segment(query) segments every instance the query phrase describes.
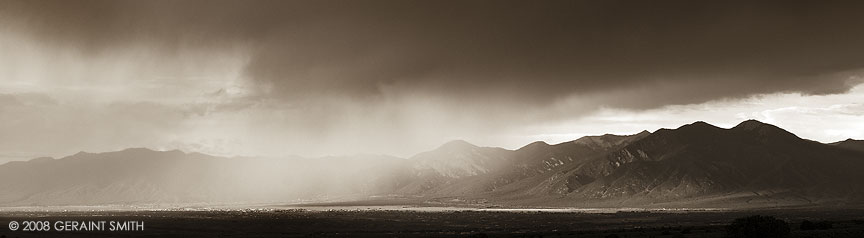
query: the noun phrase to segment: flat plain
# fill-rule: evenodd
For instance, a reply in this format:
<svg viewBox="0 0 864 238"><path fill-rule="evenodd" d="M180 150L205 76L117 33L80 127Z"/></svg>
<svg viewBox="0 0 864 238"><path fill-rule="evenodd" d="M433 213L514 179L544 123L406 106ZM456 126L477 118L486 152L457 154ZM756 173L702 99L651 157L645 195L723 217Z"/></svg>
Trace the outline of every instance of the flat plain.
<svg viewBox="0 0 864 238"><path fill-rule="evenodd" d="M484 210L472 209L454 210L445 208L439 209L397 209L377 207L351 207L343 206L330 209L313 209L291 208L282 209L158 210L120 211L115 210L71 211L5 211L0 214L0 237L216 237L724 237L726 225L736 218L752 215L770 215L787 221L792 229L792 237L864 237L864 210L851 209L806 208L770 210L706 211L687 211L675 210L586 212L582 210L548 210L528 209ZM117 221L136 220L145 222L144 231L89 231L57 232L10 231L7 225L12 221L22 222L27 220L49 221L52 225L57 221L73 220L78 221ZM833 228L825 230L800 230L799 226L803 220L832 222Z"/></svg>

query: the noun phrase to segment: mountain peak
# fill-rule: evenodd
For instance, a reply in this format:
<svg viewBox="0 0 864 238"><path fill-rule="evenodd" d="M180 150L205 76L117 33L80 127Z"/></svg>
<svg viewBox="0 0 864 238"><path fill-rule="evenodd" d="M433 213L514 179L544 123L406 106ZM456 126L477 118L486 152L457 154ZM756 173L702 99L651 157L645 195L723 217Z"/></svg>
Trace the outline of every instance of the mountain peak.
<svg viewBox="0 0 864 238"><path fill-rule="evenodd" d="M717 127L704 121L698 121L682 126L683 127Z"/></svg>
<svg viewBox="0 0 864 238"><path fill-rule="evenodd" d="M181 155L185 155L186 153L182 151L177 149L171 150L156 150L144 147L137 147L135 148L129 148L118 151L112 152L107 152L110 153L115 153L136 154L152 154L157 153L164 154Z"/></svg>
<svg viewBox="0 0 864 238"><path fill-rule="evenodd" d="M771 125L754 119L751 119L743 121L734 127L735 128L747 129L750 130L766 126L771 126Z"/></svg>
<svg viewBox="0 0 864 238"><path fill-rule="evenodd" d="M827 143L827 144L832 145L838 145L846 143L864 143L864 140L858 140L850 138L848 138L844 140L831 143Z"/></svg>
<svg viewBox="0 0 864 238"><path fill-rule="evenodd" d="M730 129L736 131L742 131L746 132L755 133L761 136L783 137L792 138L798 138L796 135L783 129L771 124L761 122L757 120L750 119L742 122Z"/></svg>
<svg viewBox="0 0 864 238"><path fill-rule="evenodd" d="M679 130L702 130L719 129L719 127L713 125L703 121L697 121L690 124L686 124L676 129Z"/></svg>
<svg viewBox="0 0 864 238"><path fill-rule="evenodd" d="M602 148L606 149L614 147L631 141L640 139L650 134L650 132L644 130L641 132L636 134L628 135L622 135L606 134L599 136L585 136L570 142L572 143L579 144L595 148Z"/></svg>
<svg viewBox="0 0 864 238"><path fill-rule="evenodd" d="M857 140L849 138L845 140L837 142L831 143L829 144L840 147L864 152L864 140Z"/></svg>
<svg viewBox="0 0 864 238"><path fill-rule="evenodd" d="M518 150L526 149L530 149L535 148L549 146L549 144L544 141L536 141L519 148Z"/></svg>
<svg viewBox="0 0 864 238"><path fill-rule="evenodd" d="M176 158L187 155L186 153L179 150L161 151L151 149L142 147L137 148L129 148L117 151L97 153L79 152L67 158L83 158L87 157L94 158L102 158L106 157L117 158L135 158L139 159L156 158Z"/></svg>
<svg viewBox="0 0 864 238"><path fill-rule="evenodd" d="M153 152L154 150L148 148L142 147L138 147L134 148L129 148L119 151L122 152Z"/></svg>
<svg viewBox="0 0 864 238"><path fill-rule="evenodd" d="M479 147L463 140L455 140L446 143L434 150L420 153L409 159L415 161L413 167L417 170L418 174L427 174L429 173L451 178L457 178L485 174L504 161L502 158L504 149L484 147Z"/></svg>
<svg viewBox="0 0 864 238"><path fill-rule="evenodd" d="M464 140L452 140L440 146L439 149L448 150L460 150L476 148L478 147Z"/></svg>
<svg viewBox="0 0 864 238"><path fill-rule="evenodd" d="M731 129L734 130L744 130L748 131L757 130L775 130L773 129L782 130L781 128L775 126L771 124L764 123L760 121L752 119L747 120L743 121Z"/></svg>

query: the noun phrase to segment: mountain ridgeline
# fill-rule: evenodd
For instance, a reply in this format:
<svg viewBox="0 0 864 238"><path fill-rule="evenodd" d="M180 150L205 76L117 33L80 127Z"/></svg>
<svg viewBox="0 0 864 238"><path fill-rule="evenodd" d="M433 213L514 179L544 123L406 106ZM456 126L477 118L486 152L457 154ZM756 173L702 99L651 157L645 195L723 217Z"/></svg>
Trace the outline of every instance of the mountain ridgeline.
<svg viewBox="0 0 864 238"><path fill-rule="evenodd" d="M594 207L715 207L840 206L864 204L864 150L861 141L851 140L828 144L803 139L778 127L749 119L728 130L698 121L675 129L661 129L653 133L646 131L632 135L607 135L583 137L573 141L552 145L537 141L515 150L476 146L464 141L449 142L436 149L405 159L386 156L366 156L307 158L228 158L176 151L159 151L136 149L94 154L85 152L59 159L39 158L24 162L11 162L0 166L0 204L8 206L140 204L251 203L293 203L315 201L365 199L375 195L419 198L428 201L446 199L507 206Z"/></svg>

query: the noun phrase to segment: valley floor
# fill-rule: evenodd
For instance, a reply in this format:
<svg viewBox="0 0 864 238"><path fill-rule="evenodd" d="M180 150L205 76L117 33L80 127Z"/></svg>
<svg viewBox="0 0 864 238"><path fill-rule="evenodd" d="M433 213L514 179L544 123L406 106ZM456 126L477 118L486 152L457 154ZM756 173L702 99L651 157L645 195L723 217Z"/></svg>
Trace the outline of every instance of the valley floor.
<svg viewBox="0 0 864 238"><path fill-rule="evenodd" d="M147 236L170 237L723 237L726 225L736 218L752 215L771 215L791 223L793 237L864 237L864 210L824 209L796 209L729 211L690 211L614 212L592 213L567 211L555 212L531 210L509 210L489 211L470 210L456 211L444 209L426 211L391 209L384 209L380 207L342 207L330 209L260 209L119 211L0 211L0 237L143 237ZM13 221L48 221L54 228L56 221L144 221L144 231L21 231L12 231L6 226ZM813 221L827 220L833 223L833 229L801 231L798 226L805 219Z"/></svg>

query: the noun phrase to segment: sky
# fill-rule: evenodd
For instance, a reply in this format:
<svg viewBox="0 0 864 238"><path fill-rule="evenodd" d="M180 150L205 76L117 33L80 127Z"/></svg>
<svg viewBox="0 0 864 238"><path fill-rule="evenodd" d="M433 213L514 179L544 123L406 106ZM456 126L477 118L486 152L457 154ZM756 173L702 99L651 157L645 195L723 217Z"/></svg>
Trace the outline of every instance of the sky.
<svg viewBox="0 0 864 238"><path fill-rule="evenodd" d="M864 137L864 30L863 3L764 1L375 1L196 1L28 1L0 0L0 160L19 160L42 156L62 157L79 151L100 152L135 147L202 152L215 155L310 156L357 154L387 154L406 157L458 138L477 144L514 149L539 139L556 144L583 136L609 133L630 134L704 121L726 128L750 118L772 123L808 139L825 142Z"/></svg>

